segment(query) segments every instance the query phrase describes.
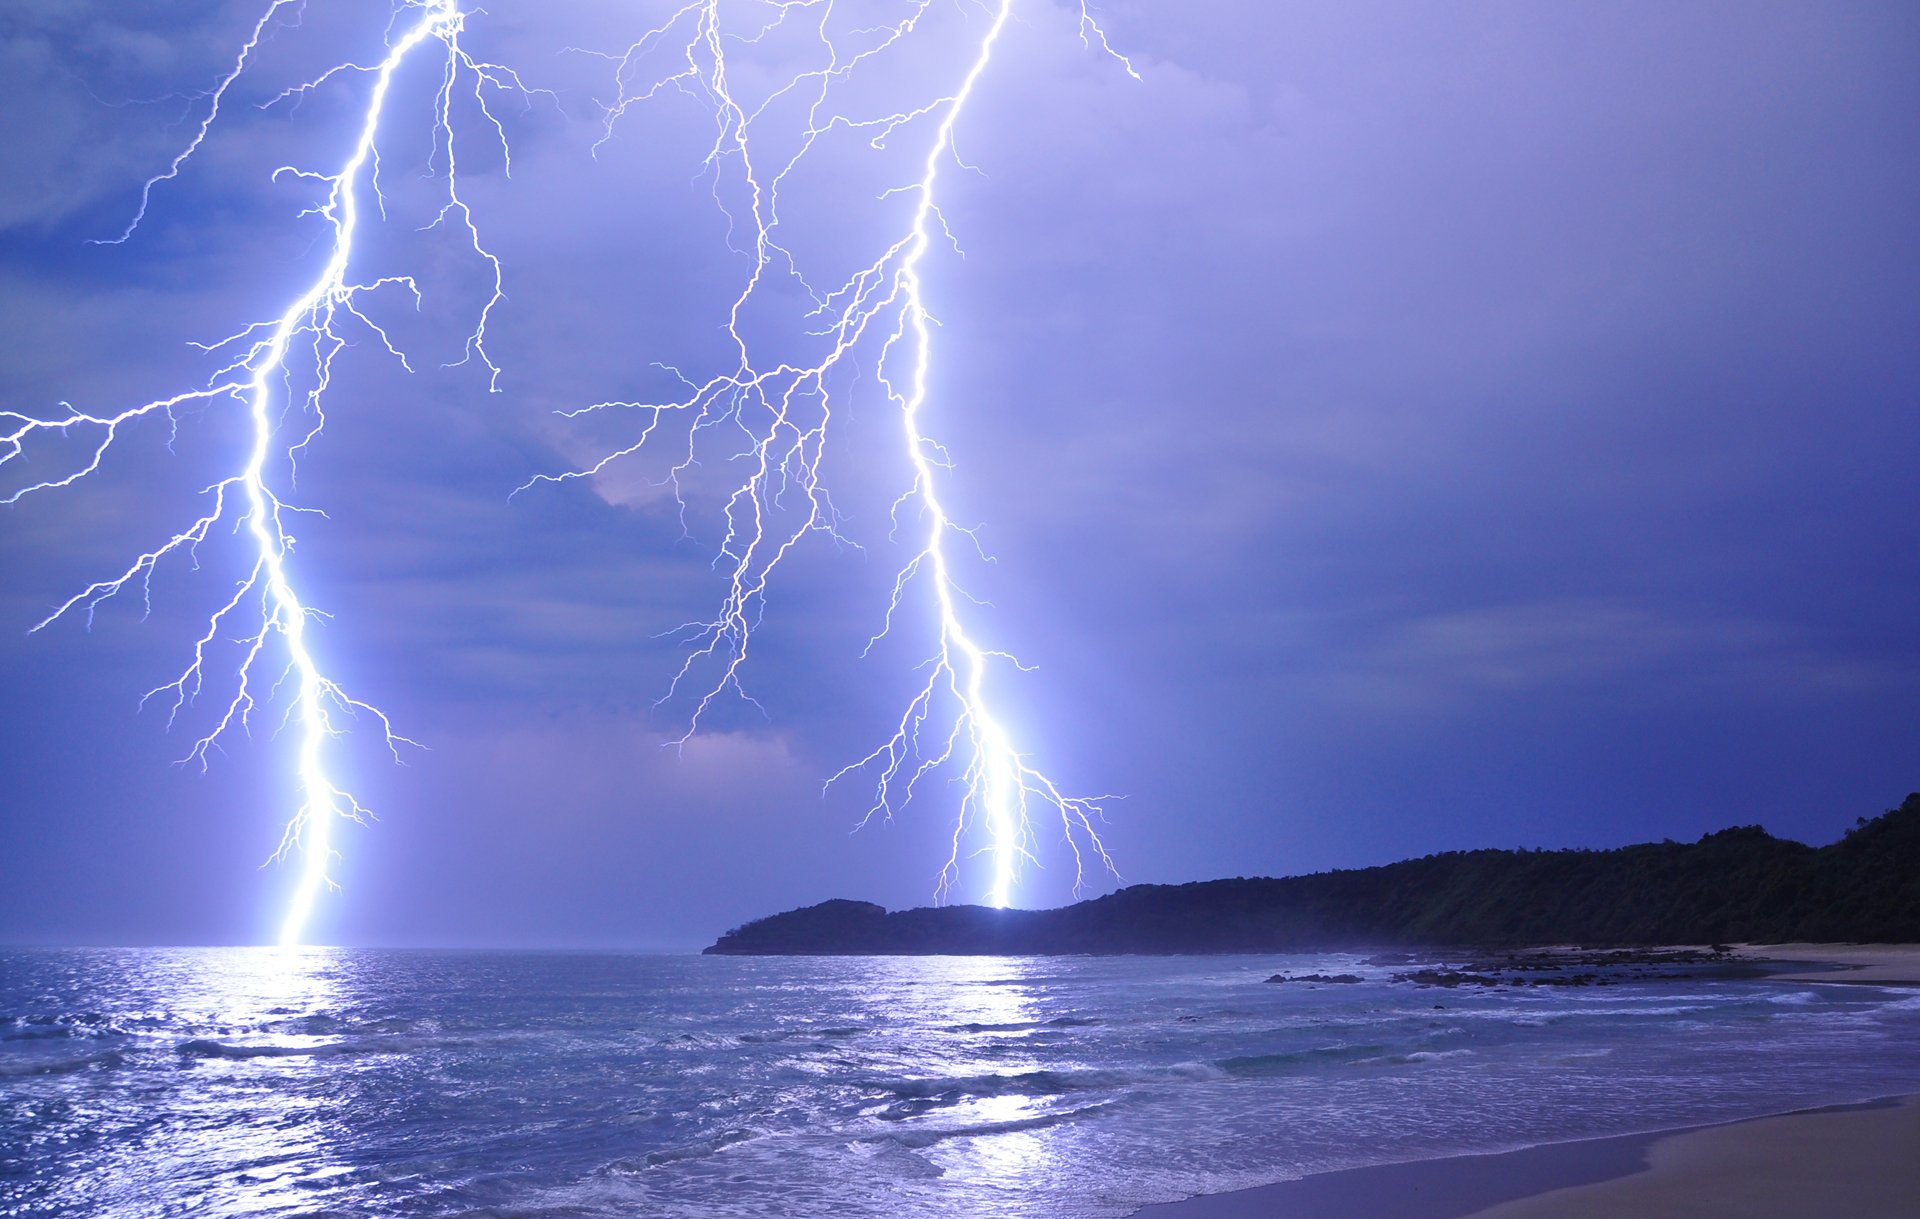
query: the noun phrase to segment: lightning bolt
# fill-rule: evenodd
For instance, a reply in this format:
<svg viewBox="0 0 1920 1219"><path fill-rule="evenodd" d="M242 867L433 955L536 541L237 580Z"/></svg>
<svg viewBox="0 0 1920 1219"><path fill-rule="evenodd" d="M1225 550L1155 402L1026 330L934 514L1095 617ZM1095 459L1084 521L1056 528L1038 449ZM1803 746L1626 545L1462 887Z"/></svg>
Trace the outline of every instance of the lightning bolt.
<svg viewBox="0 0 1920 1219"><path fill-rule="evenodd" d="M355 278L355 246L369 195L381 211L378 141L394 80L405 64L431 46L441 51L441 75L433 106L434 168L445 193L432 226L457 226L492 277L492 290L466 340L462 361L482 364L495 384L500 373L485 350L488 319L502 298L500 263L482 246L470 211L458 188L454 118L457 98L471 98L506 155L505 132L488 103L488 93L524 89L513 71L469 57L459 42L467 18L458 0L404 0L395 9L384 56L374 64L343 63L265 103L297 99L336 77L357 74L370 81L360 125L337 169L327 173L282 166L274 175L313 183L320 200L301 215L319 217L328 246L325 263L279 314L200 349L225 361L203 385L111 413L93 413L64 404L52 415L0 410L0 466L68 436L91 436L91 453L71 472L19 488L0 503L68 486L94 473L128 433L164 420L170 441L185 411L225 406L243 412L252 441L237 469L204 489L205 512L112 577L87 586L30 629L37 632L77 611L91 623L100 604L136 588L150 611L152 575L170 559L198 565L200 546L223 524L248 541L252 564L229 599L212 613L181 674L141 698L170 700L169 725L202 693L221 641L237 628L239 651L225 708L182 760L207 765L209 752L233 730L246 731L258 706L291 682L284 724L296 729L298 806L286 821L273 860L297 857L299 873L279 932L283 944L300 943L319 893L334 886L329 874L336 823L365 820L369 811L333 777L332 746L344 718L369 717L397 761L401 745L412 745L377 708L350 695L324 671L308 629L323 615L304 599L295 578L292 516L311 511L287 500L298 457L321 433L335 359L356 335L370 336L406 368L407 359L367 308L375 294L405 292L420 307L421 289L410 275ZM206 141L233 89L284 12L300 13L301 0L273 0L216 88L200 125L166 169L143 184L137 213L111 245L130 240L144 219L156 188L178 176ZM269 683L264 674L283 660L280 676Z"/></svg>
<svg viewBox="0 0 1920 1219"><path fill-rule="evenodd" d="M671 369L684 393L662 401L606 401L562 413L570 418L619 410L639 417L638 437L587 465L528 483L598 478L618 462L659 445L662 428L684 427L685 449L663 476L686 520L685 480L712 455L741 474L724 494L724 535L714 564L726 581L717 614L679 628L688 651L662 702L686 691L693 705L679 743L689 740L718 700L729 694L752 701L741 681L774 573L802 541L817 532L845 542L822 468L847 383L866 367L899 414L909 484L891 506L894 533L912 529L920 541L896 575L876 643L894 629L910 591L930 592L934 636L921 685L884 741L828 779L828 787L864 774L874 783L862 825L905 808L931 775L956 772L961 795L937 892L944 898L957 881L972 838L985 838L987 902L1006 907L1023 864L1036 862L1036 813L1056 817L1071 852L1078 889L1090 858L1114 868L1097 829L1105 797L1070 797L1029 760L994 707L989 688L996 668L1022 668L1012 655L982 644L967 624L968 597L955 572L958 548L981 549L973 529L954 522L940 494L952 463L926 429L934 348L923 270L930 249L952 240L937 194L943 168L960 165L955 132L1016 8L1015 0L978 4L915 0L860 8L895 13L892 21L846 19L837 0L767 0L747 5L695 0L613 56L617 95L607 108L603 143L634 106L676 90L709 106L717 131L704 165L749 271L730 308L726 328L735 361L726 371L697 382ZM872 260L828 291L814 288L782 233L780 195L794 173L830 140L856 136L878 153L915 138L924 141L913 173L886 193L910 201L900 228L883 237ZM955 17L965 27L985 18L949 90L906 108L875 113L842 96L914 42L942 47ZM818 345L810 358L765 357L750 338L776 287L798 286L810 304L805 328ZM745 85L763 70L736 57L777 37L782 55L803 41L815 54L811 65L755 99ZM1080 37L1135 75L1082 0L1078 7ZM805 117L797 138L761 131L797 112Z"/></svg>

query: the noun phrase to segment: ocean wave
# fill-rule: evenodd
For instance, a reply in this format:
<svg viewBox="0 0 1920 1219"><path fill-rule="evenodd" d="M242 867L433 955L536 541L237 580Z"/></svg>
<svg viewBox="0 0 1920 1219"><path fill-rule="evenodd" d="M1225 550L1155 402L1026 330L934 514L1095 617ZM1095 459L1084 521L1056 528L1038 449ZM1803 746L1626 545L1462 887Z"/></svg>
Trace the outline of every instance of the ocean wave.
<svg viewBox="0 0 1920 1219"><path fill-rule="evenodd" d="M50 1019L10 1020L0 1025L0 1042L51 1040L99 1036L101 1032Z"/></svg>
<svg viewBox="0 0 1920 1219"><path fill-rule="evenodd" d="M890 1081L879 1086L902 1100L889 1109L903 1117L971 1099L1002 1097L1048 1097L1088 1091L1109 1091L1173 1081L1220 1078L1224 1072L1218 1067L1201 1063L1189 1063L1170 1066L1127 1069L1043 1069L1003 1074L983 1074Z"/></svg>
<svg viewBox="0 0 1920 1219"><path fill-rule="evenodd" d="M384 1017L365 1019L338 1016L326 1013L314 1013L290 1019L275 1020L260 1024L255 1031L268 1034L302 1036L365 1036L392 1035L438 1031L433 1024L400 1017Z"/></svg>
<svg viewBox="0 0 1920 1219"><path fill-rule="evenodd" d="M0 1042L31 1041L62 1039L96 1039L133 1036L163 1027L164 1018L148 1013L123 1014L114 1016L91 1012L50 1015L20 1015L0 1018Z"/></svg>
<svg viewBox="0 0 1920 1219"><path fill-rule="evenodd" d="M1601 1047L1589 1049L1563 1052L1552 1056L1547 1061L1565 1065L1611 1057L1615 1054L1615 1047Z"/></svg>
<svg viewBox="0 0 1920 1219"><path fill-rule="evenodd" d="M760 1033L749 1033L740 1035L737 1040L743 1044L773 1044L796 1040L818 1041L825 1040L841 1040L866 1034L872 1031L870 1027L854 1025L812 1028L804 1027Z"/></svg>
<svg viewBox="0 0 1920 1219"><path fill-rule="evenodd" d="M1421 1050L1354 1060L1356 1065L1384 1064L1395 1065L1407 1065L1475 1056L1475 1050L1461 1048L1449 1050Z"/></svg>
<svg viewBox="0 0 1920 1219"><path fill-rule="evenodd" d="M891 1136L866 1142L867 1153L861 1161L862 1167L870 1171L876 1169L895 1179L918 1180L933 1180L945 1175L945 1170L926 1156L920 1154L920 1149L909 1147Z"/></svg>
<svg viewBox="0 0 1920 1219"><path fill-rule="evenodd" d="M732 1035L704 1032L681 1032L665 1037L656 1043L660 1048L675 1051L726 1050L734 1049L744 1039Z"/></svg>
<svg viewBox="0 0 1920 1219"><path fill-rule="evenodd" d="M1043 1129L1092 1116L1115 1108L1117 1103L1109 1100L1073 1108L1052 1110L1005 1119L963 1123L944 1127L926 1127L893 1131L871 1137L911 1150L923 1149L951 1139L1010 1133Z"/></svg>
<svg viewBox="0 0 1920 1219"><path fill-rule="evenodd" d="M1324 1064L1351 1064L1380 1059L1389 1051L1389 1046L1375 1045L1330 1046L1267 1054L1236 1056L1217 1060L1217 1065L1227 1073L1238 1076L1262 1076L1287 1073L1301 1068Z"/></svg>
<svg viewBox="0 0 1920 1219"><path fill-rule="evenodd" d="M616 1176L634 1175L673 1164L710 1157L729 1147L761 1137L754 1131L736 1128L722 1131L712 1136L691 1142L657 1150L638 1157L629 1157L614 1161L604 1166L602 1172Z"/></svg>
<svg viewBox="0 0 1920 1219"><path fill-rule="evenodd" d="M188 1059L244 1061L253 1059L309 1057L326 1058L413 1053L425 1048L446 1043L423 1038L400 1036L386 1036L354 1040L342 1040L299 1045L267 1043L235 1044L204 1038L197 1038L182 1042L174 1047L176 1054Z"/></svg>
<svg viewBox="0 0 1920 1219"><path fill-rule="evenodd" d="M23 1078L72 1074L95 1069L111 1069L124 1065L124 1056L118 1051L109 1050L97 1053L53 1059L38 1056L0 1057L0 1078Z"/></svg>
<svg viewBox="0 0 1920 1219"><path fill-rule="evenodd" d="M1067 1029L1097 1026L1103 1022L1093 1018L1069 1017L1059 1017L1048 1020L995 1023L968 1023L945 1026L942 1031L976 1034L981 1033L1026 1032L1050 1029Z"/></svg>

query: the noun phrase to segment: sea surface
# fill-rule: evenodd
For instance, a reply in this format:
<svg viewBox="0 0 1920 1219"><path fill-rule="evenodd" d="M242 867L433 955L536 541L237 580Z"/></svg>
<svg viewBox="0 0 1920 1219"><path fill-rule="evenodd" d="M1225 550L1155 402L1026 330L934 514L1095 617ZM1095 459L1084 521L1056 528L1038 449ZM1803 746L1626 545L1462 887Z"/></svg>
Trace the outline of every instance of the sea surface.
<svg viewBox="0 0 1920 1219"><path fill-rule="evenodd" d="M1427 988L1389 978L1412 967L1341 956L1062 958L704 958L695 956L302 949L0 951L0 1216L779 1216L1108 1219L1147 1203L1346 1167L1692 1124L1920 1090L1920 991L1753 980L1628 981L1606 987ZM1359 973L1359 985L1265 984L1275 971Z"/></svg>

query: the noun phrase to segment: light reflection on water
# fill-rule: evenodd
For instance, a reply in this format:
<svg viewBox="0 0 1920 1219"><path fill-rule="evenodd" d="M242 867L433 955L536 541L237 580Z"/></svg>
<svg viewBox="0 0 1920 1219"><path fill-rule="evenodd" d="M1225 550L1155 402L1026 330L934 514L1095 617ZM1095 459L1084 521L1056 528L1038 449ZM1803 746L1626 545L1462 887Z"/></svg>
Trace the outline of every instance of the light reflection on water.
<svg viewBox="0 0 1920 1219"><path fill-rule="evenodd" d="M307 949L0 952L0 1215L449 1216L494 1212L533 1216L949 1216L953 1219L1110 1219L1146 1202L1326 1168L1642 1129L1920 1089L1920 995L1770 983L1643 983L1596 991L1471 994L1416 989L1352 958L744 959L566 954L383 952ZM1366 973L1365 984L1314 989L1263 983L1276 970Z"/></svg>
<svg viewBox="0 0 1920 1219"><path fill-rule="evenodd" d="M1011 1042L1025 1048L1044 1027L1046 1018L1027 984L1030 976L1042 972L1043 964L1032 959L950 957L930 959L920 965L924 985L941 997L939 1015L955 1030L962 1049L945 1064L945 1079L979 1080L974 1087L1018 1087L1020 1074L1041 1070L1059 1058L1036 1051L1010 1061L1004 1053L988 1053ZM1072 1109L1062 1098L1014 1093L967 1097L948 1108L946 1121L979 1133L953 1152L967 1156L964 1174L986 1180L1011 1182L1046 1179L1054 1165L1053 1146L1036 1130ZM1009 1083L991 1083L996 1077ZM903 1143L912 1147L911 1135Z"/></svg>
<svg viewBox="0 0 1920 1219"><path fill-rule="evenodd" d="M204 1053L220 1048L193 1068L201 1074L226 1076L208 1094L179 1137L119 1152L120 1166L106 1172L112 1178L140 1182L150 1174L165 1179L206 1181L192 1208L207 1216L239 1216L298 1211L330 1181L353 1171L337 1157L336 1107L307 1087L287 1087L281 1078L292 1073L340 1069L340 1064L321 1065L308 1056L331 1044L314 1026L340 1007L341 971L349 966L338 949L306 947L229 948L204 956L162 958L165 967L153 982L174 1009L215 1012L212 1027L233 1031L199 1049ZM227 1051L262 1052L252 1057L225 1058Z"/></svg>
<svg viewBox="0 0 1920 1219"><path fill-rule="evenodd" d="M173 1205L196 1214L215 1216L291 1213L310 1207L315 1183L352 1171L334 1155L336 1111L310 1087L290 1078L317 1070L311 1055L332 1043L311 1025L340 1007L342 953L324 948L231 948L74 953L65 977L85 988L108 978L116 1010L77 1012L75 1024L89 1034L79 1040L112 1043L112 1051L81 1054L88 1071L116 1075L119 1088L66 1088L47 1103L48 1108L72 1107L83 1128L61 1132L65 1140L86 1147L86 1173L68 1184L78 1199L106 1214L134 1214L151 1209L155 1182L165 1182ZM66 1074L57 1056L39 1064L50 1078ZM191 1089L169 1086L184 1071L196 1077ZM148 1073L125 1071L142 1058L150 1060ZM113 1137L87 1137L105 1125L114 1127ZM59 1038L39 1040L58 1052Z"/></svg>

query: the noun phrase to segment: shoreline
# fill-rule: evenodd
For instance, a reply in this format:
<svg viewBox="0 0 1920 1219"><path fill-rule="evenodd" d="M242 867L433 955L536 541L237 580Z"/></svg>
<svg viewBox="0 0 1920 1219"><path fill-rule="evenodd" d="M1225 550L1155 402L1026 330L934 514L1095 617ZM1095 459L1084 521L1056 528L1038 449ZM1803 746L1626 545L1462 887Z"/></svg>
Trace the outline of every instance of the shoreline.
<svg viewBox="0 0 1920 1219"><path fill-rule="evenodd" d="M1512 1150L1361 1167L1139 1208L1129 1219L1621 1219L1819 1219L1840 1213L1851 1219L1906 1219L1920 1190L1920 1094L1907 1094L1668 1130L1550 1143Z"/></svg>
<svg viewBox="0 0 1920 1219"><path fill-rule="evenodd" d="M1732 946L1738 958L1760 965L1814 966L1811 970L1769 971L1767 976L1775 980L1812 983L1920 987L1920 944L1829 944L1803 943L1737 944Z"/></svg>
<svg viewBox="0 0 1920 1219"><path fill-rule="evenodd" d="M1920 1192L1920 1094L1901 1095L1667 1130L1543 1144L1512 1150L1361 1167L1139 1208L1131 1219L1620 1219L1817 1219L1841 1213L1851 1219L1904 1219ZM1766 968L1768 980L1811 984L1920 987L1920 945L1734 944L1735 960Z"/></svg>

